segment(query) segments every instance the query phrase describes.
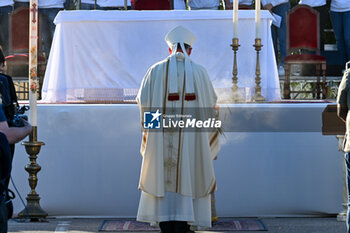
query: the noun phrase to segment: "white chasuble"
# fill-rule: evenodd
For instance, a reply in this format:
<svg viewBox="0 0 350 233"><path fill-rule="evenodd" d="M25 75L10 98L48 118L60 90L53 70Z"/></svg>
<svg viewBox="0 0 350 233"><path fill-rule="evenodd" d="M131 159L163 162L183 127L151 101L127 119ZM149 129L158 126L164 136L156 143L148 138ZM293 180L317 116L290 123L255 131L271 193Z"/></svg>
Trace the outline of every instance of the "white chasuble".
<svg viewBox="0 0 350 233"><path fill-rule="evenodd" d="M213 133L203 132L189 132L183 129L176 128L172 130L144 131L141 147L141 154L143 158L140 177L139 187L142 191L138 211L137 220L156 224L163 221L186 221L190 224L207 227L211 227L211 211L210 194L216 187L215 179L212 161L216 156L220 148L217 131ZM158 107L164 114L171 114L173 110L185 108L214 108L216 101L216 95L205 68L192 62L196 99L189 101L184 100L185 86L184 58L182 53L176 53L177 81L179 101L169 101L166 97L168 93L167 80L167 65L168 59L163 60L150 68L143 80L137 98L141 113L141 120L144 112Z"/></svg>

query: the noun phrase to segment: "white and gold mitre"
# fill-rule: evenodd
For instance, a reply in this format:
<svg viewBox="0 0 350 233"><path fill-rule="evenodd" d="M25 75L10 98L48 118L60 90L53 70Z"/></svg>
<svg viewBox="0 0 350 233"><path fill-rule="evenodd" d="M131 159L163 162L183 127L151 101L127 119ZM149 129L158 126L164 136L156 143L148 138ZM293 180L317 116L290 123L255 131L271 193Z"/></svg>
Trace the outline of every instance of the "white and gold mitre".
<svg viewBox="0 0 350 233"><path fill-rule="evenodd" d="M178 91L177 68L176 56L178 45L183 52L185 59L184 58L185 64L185 83L186 81L185 100L190 101L196 100L196 95L194 89L194 79L192 66L191 61L188 55L184 44L192 45L196 38L194 34L183 26L178 26L169 31L165 38L168 45L172 50L172 54L168 57L169 61L168 66L169 67L168 72L168 82L169 88L168 101L176 101L180 100L179 89Z"/></svg>
<svg viewBox="0 0 350 233"><path fill-rule="evenodd" d="M191 47L196 38L194 34L186 28L182 26L177 26L167 33L165 40L170 48L172 48L174 44L180 43L189 44Z"/></svg>

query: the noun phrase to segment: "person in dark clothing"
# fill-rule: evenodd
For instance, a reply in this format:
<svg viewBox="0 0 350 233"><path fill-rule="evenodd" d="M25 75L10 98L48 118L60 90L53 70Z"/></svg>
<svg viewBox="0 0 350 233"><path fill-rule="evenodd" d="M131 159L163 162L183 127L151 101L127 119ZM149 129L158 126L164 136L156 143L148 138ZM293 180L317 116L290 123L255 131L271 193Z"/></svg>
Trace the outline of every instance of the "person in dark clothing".
<svg viewBox="0 0 350 233"><path fill-rule="evenodd" d="M7 197L8 186L11 172L11 167L14 149L14 144L22 140L32 132L32 127L27 121L23 120L23 127L13 127L9 126L8 119L15 113L11 113L11 109L12 101L11 93L15 93L14 90L11 91L10 83L12 83L11 77L5 75L0 73L0 233L7 233L8 209L6 205ZM3 68L5 63L5 59L1 47L0 48L0 72ZM5 112L7 112L9 116L6 116Z"/></svg>
<svg viewBox="0 0 350 233"><path fill-rule="evenodd" d="M11 154L9 144L7 140L6 135L0 132L0 233L5 233L7 232L8 210L6 206L7 184L6 184L8 179L9 179L11 172ZM2 109L0 109L1 113L0 114L0 121L2 121L6 120L2 111Z"/></svg>

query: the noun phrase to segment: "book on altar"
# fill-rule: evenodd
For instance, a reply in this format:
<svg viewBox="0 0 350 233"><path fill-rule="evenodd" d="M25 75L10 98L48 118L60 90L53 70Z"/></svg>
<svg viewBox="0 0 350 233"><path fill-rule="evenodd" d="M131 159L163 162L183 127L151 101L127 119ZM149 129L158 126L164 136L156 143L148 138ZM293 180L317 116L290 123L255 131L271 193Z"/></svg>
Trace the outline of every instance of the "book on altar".
<svg viewBox="0 0 350 233"><path fill-rule="evenodd" d="M281 23L282 17L274 13L272 13L273 19L272 24L279 28Z"/></svg>

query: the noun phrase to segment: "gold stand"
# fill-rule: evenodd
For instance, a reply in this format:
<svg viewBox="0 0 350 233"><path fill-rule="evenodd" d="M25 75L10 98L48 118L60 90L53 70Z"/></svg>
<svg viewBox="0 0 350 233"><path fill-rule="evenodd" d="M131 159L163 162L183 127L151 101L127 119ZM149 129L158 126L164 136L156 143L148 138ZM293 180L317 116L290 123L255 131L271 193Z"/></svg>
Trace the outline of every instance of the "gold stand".
<svg viewBox="0 0 350 233"><path fill-rule="evenodd" d="M42 168L36 163L37 155L40 151L42 145L46 145L42 142L37 141L37 127L33 125L33 129L31 135L29 136L29 140L22 143L25 147L27 154L29 154L30 163L25 166L25 170L30 174L28 179L30 188L31 188L31 192L27 195L26 200L27 200L27 204L24 210L23 210L18 214L18 218L30 218L30 221L39 221L45 219L48 214L40 207L39 201L40 199L39 194L37 194L35 190L38 181L37 174Z"/></svg>
<svg viewBox="0 0 350 233"><path fill-rule="evenodd" d="M233 76L232 80L233 84L232 89L233 99L232 97L233 102L239 102L242 100L239 98L238 91L238 87L237 82L238 84L238 79L237 74L238 76L237 61L237 52L240 45L239 44L239 40L238 38L234 38L233 37L231 46L234 53L233 70L232 74Z"/></svg>
<svg viewBox="0 0 350 233"><path fill-rule="evenodd" d="M256 102L264 102L265 100L265 99L261 94L261 85L260 87L261 80L260 76L261 74L260 69L260 65L259 52L260 52L263 45L261 43L261 38L256 38L255 40L255 44L252 46L254 46L257 53L256 66L256 73L255 84L256 82L255 90L255 94L253 98L253 101Z"/></svg>

